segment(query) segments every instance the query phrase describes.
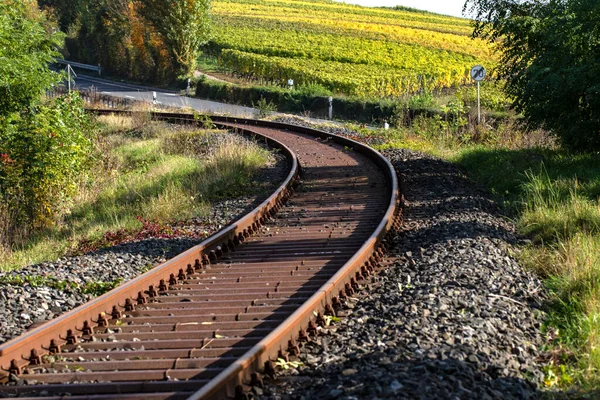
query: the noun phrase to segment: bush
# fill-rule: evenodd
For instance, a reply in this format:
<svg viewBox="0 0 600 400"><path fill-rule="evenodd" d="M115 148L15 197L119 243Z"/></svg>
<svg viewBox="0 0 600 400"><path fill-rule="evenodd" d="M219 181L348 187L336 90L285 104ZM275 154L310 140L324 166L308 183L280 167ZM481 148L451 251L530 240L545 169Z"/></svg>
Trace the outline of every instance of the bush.
<svg viewBox="0 0 600 400"><path fill-rule="evenodd" d="M251 107L261 101L275 105L277 111L286 112L310 112L317 116L326 117L328 113L328 98L331 94L327 89L317 84L302 85L293 90L274 86L254 86L246 87L204 79L196 82L196 97L237 104ZM334 97L334 118L347 119L368 122L375 120L390 120L395 102L389 100L368 100L353 98Z"/></svg>
<svg viewBox="0 0 600 400"><path fill-rule="evenodd" d="M261 97L261 99L259 99L257 103L253 103L253 107L256 109L256 113L255 117L259 118L263 118L268 116L277 109L275 105L271 102Z"/></svg>
<svg viewBox="0 0 600 400"><path fill-rule="evenodd" d="M52 224L65 207L76 189L76 178L86 167L91 148L89 120L84 113L80 99L76 94L61 97L47 104L42 103L42 92L60 81L61 76L47 68L57 55L56 49L60 47L64 35L50 32L50 24L34 2L27 0L0 2L0 37L2 41L0 48L0 147L0 240L0 246L9 247L17 240L24 240L33 229L45 227Z"/></svg>
<svg viewBox="0 0 600 400"><path fill-rule="evenodd" d="M203 79L199 79L195 82L196 88L196 97L253 107L261 102L274 104L274 108L268 111L292 112L301 113L309 112L316 117L326 118L328 114L328 98L331 94L326 88L317 84L302 85L293 90L275 86L240 86L228 83ZM421 94L413 96L406 101L401 101L389 99L369 99L353 97L333 97L333 112L334 118L370 123L377 123L381 124L385 121L399 126L403 124L408 125L418 116L432 117L437 116L446 119L455 117L445 115L435 103L433 95L429 91Z"/></svg>
<svg viewBox="0 0 600 400"><path fill-rule="evenodd" d="M17 114L3 120L0 129L0 199L7 207L6 214L12 217L4 221L31 229L43 228L53 224L58 216L67 208L69 201L77 189L77 177L88 167L92 146L93 128L83 109L83 105L77 94L70 94L57 99L51 103L39 105L32 112ZM9 234L4 239L4 245L10 244L14 238L14 234ZM3 227L4 232L17 232L12 227Z"/></svg>
<svg viewBox="0 0 600 400"><path fill-rule="evenodd" d="M409 109L431 109L436 107L436 103L432 91L425 91L425 92L413 95L408 100L407 105Z"/></svg>

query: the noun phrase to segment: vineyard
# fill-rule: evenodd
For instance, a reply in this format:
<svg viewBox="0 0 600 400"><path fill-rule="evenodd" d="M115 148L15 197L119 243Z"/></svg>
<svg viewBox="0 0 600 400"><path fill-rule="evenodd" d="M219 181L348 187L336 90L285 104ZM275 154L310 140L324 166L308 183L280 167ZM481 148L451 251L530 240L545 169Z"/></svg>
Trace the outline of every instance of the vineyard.
<svg viewBox="0 0 600 400"><path fill-rule="evenodd" d="M334 92L363 97L397 97L420 90L436 90L470 82L468 70L477 63L494 63L490 47L483 42L470 39L472 28L468 20L411 10L360 7L324 0L303 1L285 0L221 0L213 2L213 35L209 51L217 55L222 65L240 75L281 85L291 78L297 85L318 84Z"/></svg>

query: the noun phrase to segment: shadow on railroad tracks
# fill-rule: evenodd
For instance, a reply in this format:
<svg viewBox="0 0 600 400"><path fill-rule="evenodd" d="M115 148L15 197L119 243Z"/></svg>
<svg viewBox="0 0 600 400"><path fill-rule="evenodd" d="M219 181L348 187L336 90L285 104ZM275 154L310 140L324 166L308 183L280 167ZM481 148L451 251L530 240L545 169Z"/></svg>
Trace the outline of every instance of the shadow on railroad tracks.
<svg viewBox="0 0 600 400"><path fill-rule="evenodd" d="M264 288L265 294L257 295L250 308L250 313L241 313L238 321L252 321L252 310L254 306L258 313L261 306L273 306L267 317L253 328L255 333L238 336L240 340L234 348L219 357L238 356L239 349L252 346L269 334L275 322L281 322L295 311L337 272L358 250L376 228L386 209L387 188L382 178L357 162L356 166L337 166L303 167L303 184L296 189L299 193L314 192L313 197L298 202L293 196L277 215L280 225L269 222L264 227L269 228L272 236L281 235L288 228L299 229L297 237L287 237L284 242L272 241L266 242L252 241L251 250L244 244L219 259L219 263L236 262L236 257L243 256L246 263L259 262L263 271L264 283L249 283L255 288ZM309 277L295 293L291 291L293 280ZM364 179L353 180L351 170L357 171L357 175L367 175ZM222 360L217 360L207 368L222 368ZM332 182L324 186L315 181L334 178ZM277 276L270 277L268 268L278 268ZM341 219L337 202L344 206ZM287 354L288 347L281 349ZM348 191L349 186L357 190ZM238 282L244 283L244 276ZM218 335L226 337L227 332ZM314 208L318 205L325 208Z"/></svg>
<svg viewBox="0 0 600 400"><path fill-rule="evenodd" d="M227 366L223 362L223 358L241 356L240 350L248 348L256 344L265 337L275 327L274 323L279 323L289 316L296 310L336 273L348 258L346 253L336 251L329 262L322 268L315 272L313 276L304 283L296 293L286 293L285 279L282 279L282 285L277 290L275 285L263 287L270 293L266 297L258 295L250 309L251 314L253 307L267 306L279 298L285 299L260 323L255 326L253 332L243 336L239 336L239 342L229 350L220 355L221 359L207 366L210 375L203 373L193 379L204 379L212 376L210 370L218 371ZM299 249L308 245L312 249L304 255L302 262L298 264L300 269L290 266L290 277L299 276L305 273L312 273L317 269L311 266L311 261L321 258L328 253L328 248L343 246L348 242L347 238L330 240L329 244L319 247L314 245L314 240L302 239L287 242L288 246L297 246ZM298 259L296 253L287 251L287 253L273 254L269 257L269 263L282 264L288 261ZM233 254L244 252L244 247L240 246ZM246 319L243 312L240 321L252 321L252 319ZM282 349L284 353L288 354L289 346ZM222 337L227 338L227 332L222 332ZM226 262L228 257L224 257L220 262ZM259 331L259 335L253 333ZM256 284L257 288L261 286Z"/></svg>

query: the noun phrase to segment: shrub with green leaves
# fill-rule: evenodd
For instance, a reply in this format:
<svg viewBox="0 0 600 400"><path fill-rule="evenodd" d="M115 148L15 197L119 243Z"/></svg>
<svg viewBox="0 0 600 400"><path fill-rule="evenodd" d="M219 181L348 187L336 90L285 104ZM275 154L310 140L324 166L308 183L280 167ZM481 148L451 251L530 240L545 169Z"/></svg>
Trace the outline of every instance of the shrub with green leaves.
<svg viewBox="0 0 600 400"><path fill-rule="evenodd" d="M62 43L63 35L59 33L48 34L46 28L47 22L44 16L39 10L35 2L27 0L2 0L0 6L0 124L4 125L10 122L5 119L11 118L11 113L20 113L29 109L40 101L40 96L43 91L60 80L60 75L48 69L46 65L59 55L57 50Z"/></svg>
<svg viewBox="0 0 600 400"><path fill-rule="evenodd" d="M84 113L81 100L75 93L57 99L51 103L37 106L35 111L14 119L0 130L0 153L4 159L0 166L0 196L18 215L18 220L34 228L44 227L52 224L56 216L62 212L77 188L76 179L86 168L92 148L92 142L89 132L93 132L89 119Z"/></svg>

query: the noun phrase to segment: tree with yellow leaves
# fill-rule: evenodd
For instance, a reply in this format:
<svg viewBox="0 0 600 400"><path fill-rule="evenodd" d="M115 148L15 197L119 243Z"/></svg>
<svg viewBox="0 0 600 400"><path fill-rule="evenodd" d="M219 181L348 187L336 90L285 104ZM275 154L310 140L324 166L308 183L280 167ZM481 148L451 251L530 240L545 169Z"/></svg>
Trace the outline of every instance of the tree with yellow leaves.
<svg viewBox="0 0 600 400"><path fill-rule="evenodd" d="M151 22L162 37L178 66L178 74L183 75L192 75L196 66L196 61L200 53L200 46L204 44L209 40L210 26L209 14L210 0L143 0L143 11L146 19Z"/></svg>

